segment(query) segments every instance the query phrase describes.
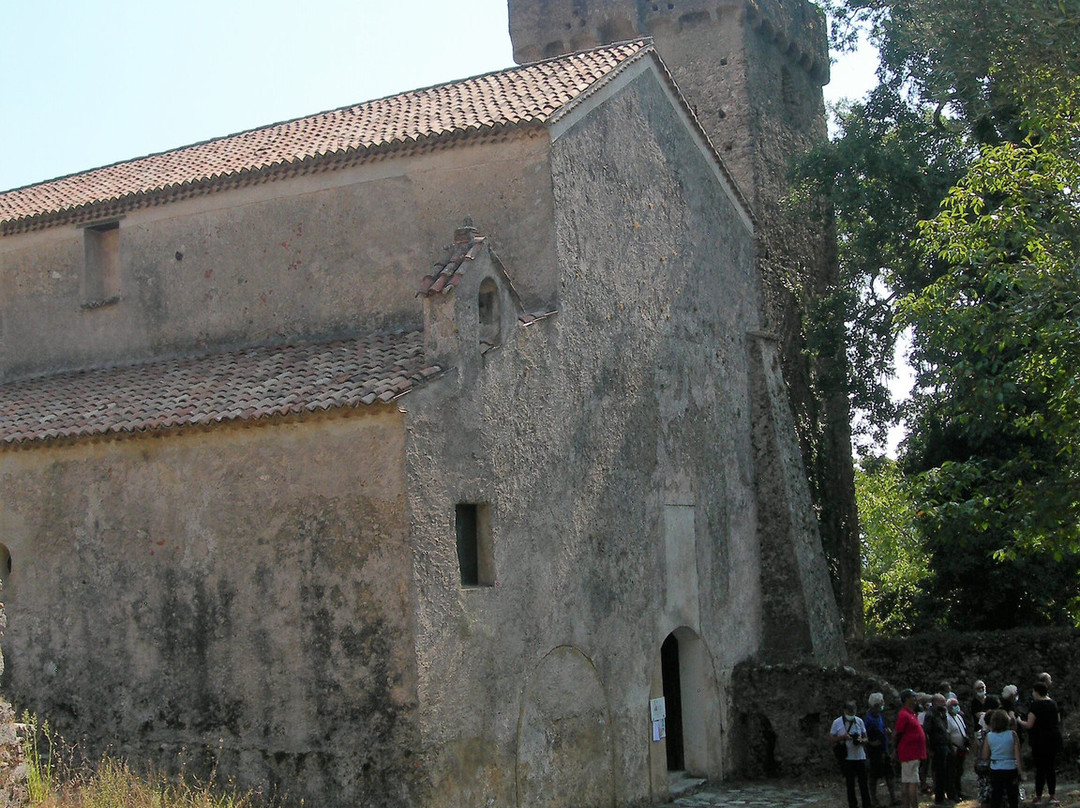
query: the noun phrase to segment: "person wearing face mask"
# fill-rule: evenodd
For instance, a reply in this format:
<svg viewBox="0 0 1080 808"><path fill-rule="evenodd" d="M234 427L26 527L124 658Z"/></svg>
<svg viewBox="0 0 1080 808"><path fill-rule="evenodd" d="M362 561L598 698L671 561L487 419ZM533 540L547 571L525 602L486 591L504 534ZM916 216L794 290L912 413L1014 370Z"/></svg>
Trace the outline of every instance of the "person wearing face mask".
<svg viewBox="0 0 1080 808"><path fill-rule="evenodd" d="M866 728L864 722L856 714L856 702L849 701L844 704L843 714L834 721L830 730L830 741L834 746L845 744L846 754L841 761L841 768L845 776L848 808L858 808L854 784L858 781L862 808L872 808L867 781Z"/></svg>
<svg viewBox="0 0 1080 808"><path fill-rule="evenodd" d="M864 718L867 736L867 745L869 788L872 804L879 805L877 797L877 786L879 779L884 779L891 806L896 806L900 804L896 796L890 754L890 739L891 731L886 724L883 713L884 709L884 701L883 694L879 692L870 694L868 701L869 710Z"/></svg>
<svg viewBox="0 0 1080 808"><path fill-rule="evenodd" d="M946 703L949 740L949 756L948 765L949 787L947 791L954 800L965 800L961 790L962 774L968 748L968 734L967 727L958 702L957 698L949 698Z"/></svg>
<svg viewBox="0 0 1080 808"><path fill-rule="evenodd" d="M987 688L985 682L981 680L977 680L974 684L974 694L969 709L965 715L969 723L969 736L973 736L974 732L978 729L981 715L986 711Z"/></svg>
<svg viewBox="0 0 1080 808"><path fill-rule="evenodd" d="M945 696L947 700L956 698L956 694L953 692L951 684L944 680L939 686L938 691Z"/></svg>
<svg viewBox="0 0 1080 808"><path fill-rule="evenodd" d="M917 701L918 707L917 714L917 718L921 726L926 730L926 720L932 711L932 696L930 693L920 692L917 696ZM929 774L930 772L930 763L929 754L921 761L919 769L920 785L922 793L929 794L933 794L933 788L930 782Z"/></svg>
<svg viewBox="0 0 1080 808"><path fill-rule="evenodd" d="M924 720L924 729L926 733L928 751L930 759L935 804L942 804L949 800L954 800L956 796L951 793L951 785L949 771L949 753L950 749L946 697L938 692L932 696L931 708Z"/></svg>

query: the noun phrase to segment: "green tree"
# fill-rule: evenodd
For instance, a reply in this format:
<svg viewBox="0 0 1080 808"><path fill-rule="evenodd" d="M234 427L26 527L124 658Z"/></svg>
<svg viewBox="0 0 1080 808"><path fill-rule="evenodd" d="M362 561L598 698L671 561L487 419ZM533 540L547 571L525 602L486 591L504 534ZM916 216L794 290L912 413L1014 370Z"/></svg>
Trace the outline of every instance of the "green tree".
<svg viewBox="0 0 1080 808"><path fill-rule="evenodd" d="M945 570L958 585L972 585L978 576L987 583L978 602L938 591L955 619L976 625L1077 622L1080 582L1080 352L1080 121L1073 92L1034 104L1020 125L1025 140L984 146L962 181L948 193L937 216L921 224L921 245L948 268L931 283L901 300L900 319L916 333L913 355L919 379L910 412L914 429L905 458L923 505L920 517L940 580Z"/></svg>
<svg viewBox="0 0 1080 808"><path fill-rule="evenodd" d="M1080 502L1078 349L1080 136L1077 123L1080 52L1080 2L1065 0L835 0L832 9L839 39L866 25L882 56L878 87L866 101L841 112L840 135L799 167L808 193L827 193L834 204L840 236L843 283L821 317L847 317L852 374L848 392L880 433L891 415L882 391L899 329L908 328L918 383L906 414L911 430L902 461L931 573L922 583L947 620L955 627L1076 621Z"/></svg>
<svg viewBox="0 0 1080 808"><path fill-rule="evenodd" d="M849 377L847 391L855 409L863 415L859 422L861 434L881 443L898 414L887 384L894 371L897 302L901 296L924 287L930 270L914 236L920 221L932 217L949 188L961 178L969 156L962 138L935 125L930 112L911 103L892 87L882 83L864 101L850 104L837 112L837 137L815 149L798 165L799 201L826 198L836 212L841 283L831 294L825 295L811 318L827 334L837 318L846 324ZM811 331L810 347L817 344Z"/></svg>
<svg viewBox="0 0 1080 808"><path fill-rule="evenodd" d="M895 460L882 456L863 458L856 468L856 495L860 521L863 572L862 581L868 633L889 635L906 634L935 627L934 612L925 594L932 577L922 535L916 524L916 510L909 485Z"/></svg>

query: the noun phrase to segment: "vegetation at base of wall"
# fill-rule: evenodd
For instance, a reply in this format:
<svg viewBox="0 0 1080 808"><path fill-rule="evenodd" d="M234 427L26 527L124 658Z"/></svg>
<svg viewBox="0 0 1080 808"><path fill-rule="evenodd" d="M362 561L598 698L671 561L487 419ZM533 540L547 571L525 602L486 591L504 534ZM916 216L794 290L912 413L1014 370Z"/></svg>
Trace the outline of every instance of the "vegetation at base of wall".
<svg viewBox="0 0 1080 808"><path fill-rule="evenodd" d="M877 441L900 414L910 428L898 464L928 570L925 596L942 626L959 630L1080 624L1080 277L1080 7L1074 0L828 0L835 43L861 28L879 50L878 86L864 99L840 109L837 137L809 155L798 168L802 199L828 198L836 215L842 281L815 317L847 324L850 376L845 390ZM897 409L886 390L900 333L908 339L915 382L910 398ZM893 609L877 628L901 632L913 630ZM884 593L872 590L868 609L880 609ZM880 585L871 566L865 568L871 585ZM873 544L873 523L863 537Z"/></svg>
<svg viewBox="0 0 1080 808"><path fill-rule="evenodd" d="M183 782L177 783L150 780L135 773L122 761L104 758L95 769L66 782L57 783L47 798L38 802L31 801L31 805L46 808L251 808L256 804L250 796L219 793L213 787Z"/></svg>
<svg viewBox="0 0 1080 808"><path fill-rule="evenodd" d="M266 805L266 801L252 793L238 794L228 787L222 788L212 780L208 783L193 781L181 774L179 778L145 776L133 771L128 762L105 756L94 767L73 763L78 756L51 732L48 722L27 713L23 716L26 732L23 742L23 750L27 773L28 804L32 808L257 808Z"/></svg>
<svg viewBox="0 0 1080 808"><path fill-rule="evenodd" d="M56 775L52 751L52 735L47 721L38 721L37 716L27 712L23 714L23 722L25 729L25 735L23 741L23 756L27 773L27 785L28 795L31 805L44 804L51 798Z"/></svg>

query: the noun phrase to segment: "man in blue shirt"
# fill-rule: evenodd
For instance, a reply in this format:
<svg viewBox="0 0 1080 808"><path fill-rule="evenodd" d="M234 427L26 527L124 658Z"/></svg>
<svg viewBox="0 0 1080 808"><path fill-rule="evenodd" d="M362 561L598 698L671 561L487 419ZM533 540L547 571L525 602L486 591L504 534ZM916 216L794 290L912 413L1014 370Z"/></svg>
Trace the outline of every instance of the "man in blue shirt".
<svg viewBox="0 0 1080 808"><path fill-rule="evenodd" d="M882 693L871 693L868 702L869 709L864 719L867 736L867 743L869 790L873 803L877 804L877 785L879 779L884 779L889 796L889 805L896 806L900 804L895 794L893 773L890 755L890 740L891 730L887 725L883 716L884 700Z"/></svg>

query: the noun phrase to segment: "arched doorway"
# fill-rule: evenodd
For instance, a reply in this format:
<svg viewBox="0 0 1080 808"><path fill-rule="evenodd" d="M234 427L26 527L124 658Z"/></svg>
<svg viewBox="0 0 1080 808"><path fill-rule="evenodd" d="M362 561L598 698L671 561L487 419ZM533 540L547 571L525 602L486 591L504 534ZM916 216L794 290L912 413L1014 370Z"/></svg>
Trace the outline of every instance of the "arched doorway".
<svg viewBox="0 0 1080 808"><path fill-rule="evenodd" d="M721 754L722 736L719 687L709 651L697 632L683 625L668 634L661 643L650 690L650 699L664 698L666 737L654 741L650 747L650 765L653 797L658 801L666 800L672 772L684 772L687 776L718 778L722 776Z"/></svg>
<svg viewBox="0 0 1080 808"><path fill-rule="evenodd" d="M9 548L4 544L0 543L0 604L10 599L10 580L13 567L12 557Z"/></svg>
<svg viewBox="0 0 1080 808"><path fill-rule="evenodd" d="M682 693L680 672L679 643L674 633L666 638L661 648L662 689L666 707L666 762L668 771L685 771L685 761L682 710Z"/></svg>

